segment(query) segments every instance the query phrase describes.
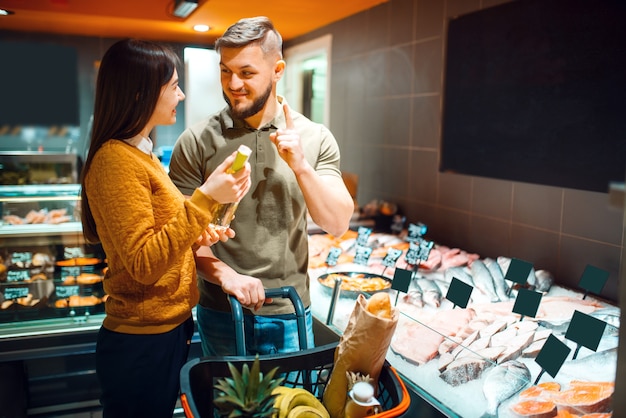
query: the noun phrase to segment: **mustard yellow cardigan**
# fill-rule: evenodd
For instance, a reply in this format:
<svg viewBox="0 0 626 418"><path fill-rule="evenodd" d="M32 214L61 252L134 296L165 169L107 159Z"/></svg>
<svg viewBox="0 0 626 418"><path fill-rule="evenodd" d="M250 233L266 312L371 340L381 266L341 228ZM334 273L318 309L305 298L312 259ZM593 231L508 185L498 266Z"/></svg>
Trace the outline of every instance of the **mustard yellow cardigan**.
<svg viewBox="0 0 626 418"><path fill-rule="evenodd" d="M104 289L108 295L103 326L112 331L135 334L154 334L170 331L190 317L192 309L199 300L192 245L210 221L210 214L217 203L196 189L190 199L186 199L173 184L158 159L122 141L110 139L96 154L85 180L86 193L102 245L108 261L108 270L104 280Z"/></svg>

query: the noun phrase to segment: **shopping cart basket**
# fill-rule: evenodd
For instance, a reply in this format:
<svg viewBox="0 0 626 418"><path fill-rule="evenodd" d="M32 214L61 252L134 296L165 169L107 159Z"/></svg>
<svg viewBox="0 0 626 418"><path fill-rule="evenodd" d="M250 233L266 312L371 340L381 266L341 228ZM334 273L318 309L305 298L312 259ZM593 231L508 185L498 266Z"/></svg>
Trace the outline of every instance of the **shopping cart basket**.
<svg viewBox="0 0 626 418"><path fill-rule="evenodd" d="M217 394L214 386L220 378L231 377L228 363L232 364L240 371L245 363L251 368L254 358L239 355L235 356L216 356L199 358L191 360L184 365L180 372L181 394L181 402L187 418L219 417L213 403L213 399ZM334 364L334 356L338 341L321 346L290 353L272 354L259 356L261 372L265 374L278 366L278 371L285 379L283 386L305 388L321 400ZM377 418L403 417L410 404L410 397L405 385L394 368L386 360L378 380L377 397L381 405L382 412L371 416ZM280 295L287 295L289 289L281 288ZM266 294L276 295L275 289L267 289ZM301 326L299 323L299 335L307 335ZM239 328L237 316L235 314L235 327ZM244 333L237 332L239 339Z"/></svg>

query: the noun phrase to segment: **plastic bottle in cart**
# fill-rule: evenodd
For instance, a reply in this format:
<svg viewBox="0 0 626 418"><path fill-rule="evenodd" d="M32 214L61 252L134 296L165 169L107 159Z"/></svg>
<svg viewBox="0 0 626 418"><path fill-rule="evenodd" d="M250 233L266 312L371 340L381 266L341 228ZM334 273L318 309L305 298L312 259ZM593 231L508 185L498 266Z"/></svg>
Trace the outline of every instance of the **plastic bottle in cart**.
<svg viewBox="0 0 626 418"><path fill-rule="evenodd" d="M345 418L361 418L366 417L375 413L374 408L381 405L374 395L374 387L368 382L361 381L355 383L351 390L348 393L348 400L345 406L344 413Z"/></svg>
<svg viewBox="0 0 626 418"><path fill-rule="evenodd" d="M211 224L217 229L225 229L229 227L238 205L238 202L232 202L234 203L220 204L213 214L213 221ZM228 171L230 173L235 173L244 167L251 153L251 149L245 145L240 145L235 159Z"/></svg>

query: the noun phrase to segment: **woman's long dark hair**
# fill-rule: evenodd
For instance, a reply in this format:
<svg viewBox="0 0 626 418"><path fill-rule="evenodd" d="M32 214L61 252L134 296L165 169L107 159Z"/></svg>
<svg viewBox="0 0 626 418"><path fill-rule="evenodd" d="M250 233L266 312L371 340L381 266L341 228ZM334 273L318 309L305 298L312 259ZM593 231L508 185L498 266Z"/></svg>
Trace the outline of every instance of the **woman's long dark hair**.
<svg viewBox="0 0 626 418"><path fill-rule="evenodd" d="M84 237L88 243L96 243L100 241L87 196L85 184L85 179L95 155L105 142L112 140L125 140L138 135L146 126L155 109L163 86L170 81L180 61L177 55L167 47L153 42L133 39L124 39L113 44L102 57L97 79L92 130L88 154L81 175L81 218Z"/></svg>

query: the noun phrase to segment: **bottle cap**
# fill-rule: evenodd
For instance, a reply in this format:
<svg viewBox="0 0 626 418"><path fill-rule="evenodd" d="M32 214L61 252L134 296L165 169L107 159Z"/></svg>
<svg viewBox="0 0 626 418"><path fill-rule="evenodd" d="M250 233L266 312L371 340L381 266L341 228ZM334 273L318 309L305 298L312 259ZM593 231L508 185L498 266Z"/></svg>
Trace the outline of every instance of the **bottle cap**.
<svg viewBox="0 0 626 418"><path fill-rule="evenodd" d="M231 166L229 171L233 174L243 168L246 162L251 154L252 150L245 145L239 145L238 152L232 165Z"/></svg>

